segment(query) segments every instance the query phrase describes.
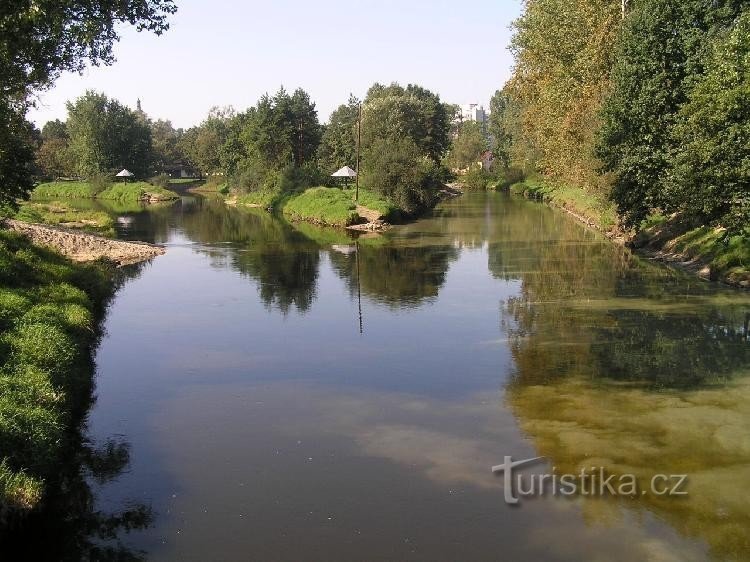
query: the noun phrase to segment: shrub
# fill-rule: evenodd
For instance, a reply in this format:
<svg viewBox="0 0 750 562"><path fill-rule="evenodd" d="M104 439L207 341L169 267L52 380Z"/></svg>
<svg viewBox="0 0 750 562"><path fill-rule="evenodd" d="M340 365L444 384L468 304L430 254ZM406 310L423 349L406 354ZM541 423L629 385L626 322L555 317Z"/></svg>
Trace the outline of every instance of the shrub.
<svg viewBox="0 0 750 562"><path fill-rule="evenodd" d="M104 174L95 174L89 178L89 188L90 196L93 197L106 190L111 187L112 183L110 177Z"/></svg>
<svg viewBox="0 0 750 562"><path fill-rule="evenodd" d="M169 187L170 183L170 176L164 173L163 173L149 179L149 184L165 189Z"/></svg>

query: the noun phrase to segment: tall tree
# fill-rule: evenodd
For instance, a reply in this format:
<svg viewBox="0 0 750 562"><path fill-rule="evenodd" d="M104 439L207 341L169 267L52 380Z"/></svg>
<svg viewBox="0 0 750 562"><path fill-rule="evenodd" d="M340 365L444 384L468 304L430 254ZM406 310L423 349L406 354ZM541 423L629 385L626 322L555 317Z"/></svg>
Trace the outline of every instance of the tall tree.
<svg viewBox="0 0 750 562"><path fill-rule="evenodd" d="M84 177L116 171L124 167L139 176L147 175L150 169L151 145L151 135L149 127L133 111L105 95L92 91L87 91L83 96L67 104L68 114L67 127L70 138L70 150L75 162L77 172Z"/></svg>
<svg viewBox="0 0 750 562"><path fill-rule="evenodd" d="M452 168L464 169L477 163L480 160L481 154L488 149L488 143L483 130L479 123L472 121L468 121L461 124L459 128L451 150L448 157L448 162Z"/></svg>
<svg viewBox="0 0 750 562"><path fill-rule="evenodd" d="M331 115L330 119L323 133L318 151L318 157L319 163L324 172L331 173L345 165L355 168L356 150L356 132L360 101L355 96L350 95L348 103L340 105Z"/></svg>
<svg viewBox="0 0 750 562"><path fill-rule="evenodd" d="M612 195L628 224L637 225L652 209L679 210L679 202L673 195L672 182L673 166L672 157L681 141L674 134L681 107L687 102L690 91L705 71L710 38L730 28L743 9L748 10L748 2L740 0L716 0L707 4L704 0L673 1L667 0L641 0L635 4L625 19L612 76L613 89L603 109L603 124L600 137L599 153L603 160L605 170L614 174L616 179Z"/></svg>

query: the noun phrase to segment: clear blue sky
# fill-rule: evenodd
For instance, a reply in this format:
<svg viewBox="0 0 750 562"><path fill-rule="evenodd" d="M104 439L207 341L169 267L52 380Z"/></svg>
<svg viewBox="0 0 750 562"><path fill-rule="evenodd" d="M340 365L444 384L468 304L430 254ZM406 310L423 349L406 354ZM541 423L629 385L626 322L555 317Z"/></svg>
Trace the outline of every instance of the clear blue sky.
<svg viewBox="0 0 750 562"><path fill-rule="evenodd" d="M303 87L316 103L322 121L352 93L362 98L372 82L417 83L439 93L444 102L488 104L490 97L509 77L512 59L507 49L510 37L509 25L521 11L521 0L481 0L470 2L435 0L323 0L313 2L300 0L188 0L178 1L179 11L171 20L171 29L160 37L123 28L121 41L115 46L116 62L112 67L88 68L84 75L66 74L39 97L38 107L30 112L29 118L40 126L49 119L66 119L65 102L82 94L87 89L97 89L133 108L140 97L145 111L153 118L170 119L176 127L188 127L200 122L212 106L232 105L240 111L254 104L264 92L274 93L282 83L287 90Z"/></svg>

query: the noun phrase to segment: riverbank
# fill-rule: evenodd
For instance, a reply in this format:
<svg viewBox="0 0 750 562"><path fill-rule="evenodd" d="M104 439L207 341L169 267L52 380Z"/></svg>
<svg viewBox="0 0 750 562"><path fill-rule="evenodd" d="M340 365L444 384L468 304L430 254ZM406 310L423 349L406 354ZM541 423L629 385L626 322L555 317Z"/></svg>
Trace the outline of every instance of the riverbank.
<svg viewBox="0 0 750 562"><path fill-rule="evenodd" d="M26 237L34 244L52 249L75 262L90 262L100 260L108 261L118 266L134 264L144 261L165 253L164 248L141 242L129 242L110 239L100 236L64 228L29 223L7 218L4 224L8 229Z"/></svg>
<svg viewBox="0 0 750 562"><path fill-rule="evenodd" d="M120 183L112 184L100 190L91 183L83 181L58 181L39 184L32 193L32 198L48 200L70 198L85 198L122 201L155 203L178 199L179 195L173 191L145 182Z"/></svg>
<svg viewBox="0 0 750 562"><path fill-rule="evenodd" d="M38 506L43 500L51 482L55 481L66 453L77 439L75 429L90 404L94 369L92 355L99 333L99 321L114 287L111 268L103 264L76 264L57 253L36 245L20 233L0 230L0 390L0 520L4 521Z"/></svg>
<svg viewBox="0 0 750 562"><path fill-rule="evenodd" d="M528 179L511 185L509 189L511 193L540 201L564 211L588 226L597 230L615 242L626 245L645 257L673 265L707 280L720 282L739 288L750 288L750 238L739 236L726 239L723 229L706 227L690 228L682 224L678 217L659 217L650 224L644 224L638 232L622 229L614 204L599 196L593 195L575 187L554 185L537 179Z"/></svg>

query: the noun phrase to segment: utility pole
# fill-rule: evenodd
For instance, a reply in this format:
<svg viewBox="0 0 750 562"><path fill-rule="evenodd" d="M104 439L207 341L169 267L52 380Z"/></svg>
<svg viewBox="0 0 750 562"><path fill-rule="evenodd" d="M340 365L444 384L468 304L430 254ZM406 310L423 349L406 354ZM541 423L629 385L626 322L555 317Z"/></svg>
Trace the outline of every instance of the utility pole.
<svg viewBox="0 0 750 562"><path fill-rule="evenodd" d="M358 200L359 183L360 165L360 155L361 133L362 107L361 101L358 107L358 119L357 136L356 155L356 159L355 198L355 202L359 201Z"/></svg>

